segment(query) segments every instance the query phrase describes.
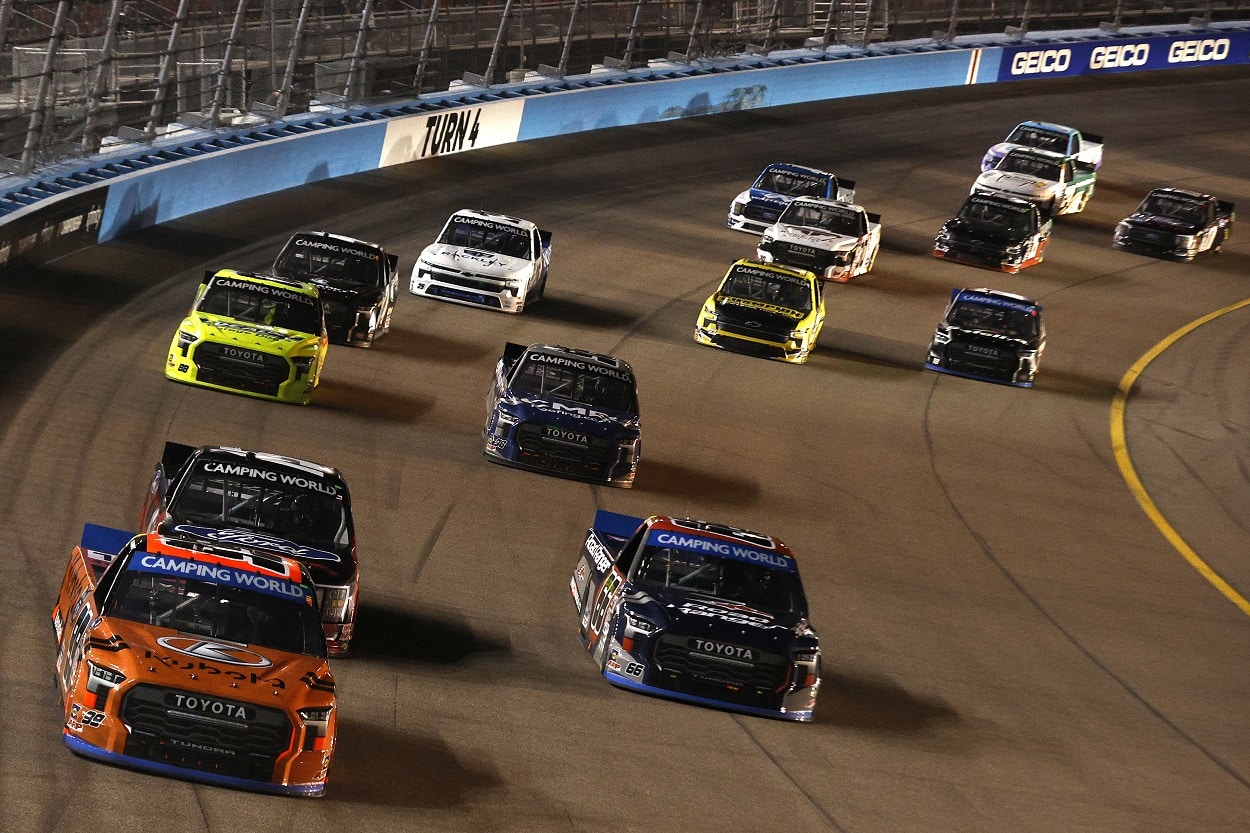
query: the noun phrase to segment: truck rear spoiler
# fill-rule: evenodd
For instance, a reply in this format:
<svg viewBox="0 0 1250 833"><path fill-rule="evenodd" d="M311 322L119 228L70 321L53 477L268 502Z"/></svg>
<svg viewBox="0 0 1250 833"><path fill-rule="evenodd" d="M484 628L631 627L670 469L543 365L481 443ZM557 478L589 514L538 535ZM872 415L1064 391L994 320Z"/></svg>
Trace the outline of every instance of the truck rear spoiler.
<svg viewBox="0 0 1250 833"><path fill-rule="evenodd" d="M875 223L879 225L881 220L881 215L877 213L865 212L870 223Z"/></svg>
<svg viewBox="0 0 1250 833"><path fill-rule="evenodd" d="M1230 219L1233 219L1235 206L1234 202L1221 200L1216 200L1221 211L1226 212Z"/></svg>
<svg viewBox="0 0 1250 833"><path fill-rule="evenodd" d="M641 526L645 519L635 517L606 510L597 510L592 525L593 531L623 539L629 538Z"/></svg>
<svg viewBox="0 0 1250 833"><path fill-rule="evenodd" d="M527 346L511 342L506 342L502 358L506 368L512 368L528 348Z"/></svg>
<svg viewBox="0 0 1250 833"><path fill-rule="evenodd" d="M92 551L116 556L136 534L132 532L89 523L85 523L80 544L84 548Z"/></svg>
<svg viewBox="0 0 1250 833"><path fill-rule="evenodd" d="M1083 131L1080 131L1083 143L1103 144L1105 139L1100 135L1090 133Z"/></svg>
<svg viewBox="0 0 1250 833"><path fill-rule="evenodd" d="M197 447L171 441L167 441L164 447L161 460L161 464L167 478L178 472L195 451Z"/></svg>

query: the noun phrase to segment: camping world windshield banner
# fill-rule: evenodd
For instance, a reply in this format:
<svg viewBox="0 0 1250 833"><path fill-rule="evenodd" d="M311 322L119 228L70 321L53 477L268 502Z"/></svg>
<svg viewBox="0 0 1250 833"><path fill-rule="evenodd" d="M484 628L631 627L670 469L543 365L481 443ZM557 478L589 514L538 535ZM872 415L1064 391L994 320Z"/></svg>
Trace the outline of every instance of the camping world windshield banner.
<svg viewBox="0 0 1250 833"><path fill-rule="evenodd" d="M1004 49L997 80L1003 81L1205 66L1217 66L1250 63L1250 32L1230 32L1208 31L1179 36L1138 38L1110 41L1106 40L1068 43L1028 44Z"/></svg>

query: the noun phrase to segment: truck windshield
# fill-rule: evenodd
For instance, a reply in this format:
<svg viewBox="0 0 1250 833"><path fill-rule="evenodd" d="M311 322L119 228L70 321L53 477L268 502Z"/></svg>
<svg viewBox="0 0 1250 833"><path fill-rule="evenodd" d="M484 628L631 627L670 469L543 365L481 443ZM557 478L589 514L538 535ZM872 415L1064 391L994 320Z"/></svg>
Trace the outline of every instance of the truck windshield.
<svg viewBox="0 0 1250 833"><path fill-rule="evenodd" d="M201 313L226 317L242 322L315 335L320 334L323 328L322 310L313 298L290 292L266 292L264 286L256 290L241 287L237 282L228 287L218 285L210 286L198 303L197 310Z"/></svg>
<svg viewBox="0 0 1250 833"><path fill-rule="evenodd" d="M171 562L193 565L198 562L138 552L132 557L130 568L121 573L105 605L104 615L239 644L261 646L283 651L321 657L325 656L324 638L311 586L305 586L266 577L269 586L285 585L290 596L227 585L192 577L171 575L160 567L149 569L135 567L145 559L164 566ZM224 572L237 573L243 572L226 568Z"/></svg>
<svg viewBox="0 0 1250 833"><path fill-rule="evenodd" d="M826 197L829 193L829 184L827 178L781 169L769 168L762 173L754 185L754 189L795 197L803 196Z"/></svg>
<svg viewBox="0 0 1250 833"><path fill-rule="evenodd" d="M1035 312L1008 307L985 304L974 301L960 301L953 306L947 318L947 323L958 328L992 333L1015 338L1032 338L1038 334L1038 318Z"/></svg>
<svg viewBox="0 0 1250 833"><path fill-rule="evenodd" d="M1026 154L1008 153L999 163L997 167L998 171L1020 173L1050 182L1057 182L1061 180L1061 167L1059 163L1043 157Z"/></svg>
<svg viewBox="0 0 1250 833"><path fill-rule="evenodd" d="M640 584L650 584L674 590L691 592L761 608L780 611L801 611L803 597L797 575L757 564L679 548L647 544L639 556L632 580Z"/></svg>
<svg viewBox="0 0 1250 833"><path fill-rule="evenodd" d="M1035 217L1031 206L1021 206L988 200L970 199L965 203L958 216L980 230L1015 239L1026 237L1035 231Z"/></svg>
<svg viewBox="0 0 1250 833"><path fill-rule="evenodd" d="M757 268L742 268L736 267L730 270L718 292L727 297L760 302L802 312L809 312L813 309L812 288L808 281Z"/></svg>
<svg viewBox="0 0 1250 833"><path fill-rule="evenodd" d="M1200 201L1171 194L1151 194L1143 203L1138 212L1155 216L1167 218L1190 224L1202 224L1206 220L1205 204Z"/></svg>
<svg viewBox="0 0 1250 833"><path fill-rule="evenodd" d="M572 360L562 363L552 360L560 358L542 353L536 354L530 353L519 367L511 382L511 392L519 396L538 395L577 402L596 409L632 414L638 413L634 379L630 374L578 360Z"/></svg>
<svg viewBox="0 0 1250 833"><path fill-rule="evenodd" d="M382 286L382 255L378 251L345 243L332 243L310 238L297 238L289 243L275 261L274 272L280 276L299 279L320 278L334 286L346 289L370 288Z"/></svg>
<svg viewBox="0 0 1250 833"><path fill-rule="evenodd" d="M181 525L204 526L216 529L245 529L258 531L304 546L346 557L350 552L350 531L344 502L335 495L306 488L287 475L288 482L283 482L282 473L257 469L258 473L273 474L274 480L222 472L227 466L217 461L208 460L200 463L197 469L186 477L169 508L169 529Z"/></svg>
<svg viewBox="0 0 1250 833"><path fill-rule="evenodd" d="M1033 125L1020 125L1006 138L1008 143L1021 145L1042 150L1060 153L1067 155L1068 150L1068 136L1062 133L1046 129Z"/></svg>
<svg viewBox="0 0 1250 833"><path fill-rule="evenodd" d="M437 242L443 244L475 249L496 253L509 257L527 259L531 257L531 243L529 231L524 228L471 217L457 217L450 220Z"/></svg>
<svg viewBox="0 0 1250 833"><path fill-rule="evenodd" d="M807 202L791 202L779 219L780 224L817 228L844 236L859 237L867 232L866 219L860 212Z"/></svg>

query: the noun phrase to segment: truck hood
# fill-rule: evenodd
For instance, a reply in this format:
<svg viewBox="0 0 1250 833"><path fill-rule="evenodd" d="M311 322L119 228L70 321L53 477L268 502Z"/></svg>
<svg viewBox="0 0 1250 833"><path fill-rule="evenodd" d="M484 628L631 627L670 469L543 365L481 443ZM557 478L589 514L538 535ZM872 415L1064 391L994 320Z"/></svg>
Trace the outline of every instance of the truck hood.
<svg viewBox="0 0 1250 833"><path fill-rule="evenodd" d="M499 279L503 279L524 274L531 268L531 262L524 258L512 257L482 250L443 244L434 244L423 249L420 259L423 263L434 267Z"/></svg>
<svg viewBox="0 0 1250 833"><path fill-rule="evenodd" d="M780 195L774 192L752 188L739 194L737 201L745 201L757 207L770 207L780 212L791 202L793 198Z"/></svg>
<svg viewBox="0 0 1250 833"><path fill-rule="evenodd" d="M1036 198L1046 196L1058 190L1059 183L1051 181L1041 180L1034 177L1019 173L991 170L980 175L976 181L978 186L1002 192L1017 194L1031 198Z"/></svg>
<svg viewBox="0 0 1250 833"><path fill-rule="evenodd" d="M747 646L770 652L784 653L796 639L795 628L806 618L800 612L758 609L745 604L696 593L648 584L624 595L624 601L653 623L671 632Z"/></svg>
<svg viewBox="0 0 1250 833"><path fill-rule="evenodd" d="M804 245L828 251L840 252L852 250L859 243L859 238L812 227L775 224L765 231L766 235L772 236L775 241Z"/></svg>
<svg viewBox="0 0 1250 833"><path fill-rule="evenodd" d="M320 585L346 583L354 577L357 568L353 559L343 557L330 551L299 544L284 538L254 529L240 528L219 529L191 524L179 524L161 531L174 535L212 543L226 544L238 547L296 558L308 569L314 584Z"/></svg>
<svg viewBox="0 0 1250 833"><path fill-rule="evenodd" d="M729 322L759 329L761 333L787 331L792 329L797 323L807 316L805 312L781 306L718 294L712 297L717 316Z"/></svg>
<svg viewBox="0 0 1250 833"><path fill-rule="evenodd" d="M537 394L527 394L519 397L511 397L508 410L523 421L558 426L596 437L615 437L632 423L633 433L637 435L637 417L624 412L594 408L584 404Z"/></svg>
<svg viewBox="0 0 1250 833"><path fill-rule="evenodd" d="M1165 232L1178 235L1193 235L1198 233L1205 227L1199 224L1190 223L1170 218L1150 214L1134 213L1123 221L1135 227Z"/></svg>
<svg viewBox="0 0 1250 833"><path fill-rule="evenodd" d="M1006 232L1000 227L981 223L977 223L958 217L949 220L944 224L941 231L947 234L950 238L961 241L978 241L989 244L999 245L1004 247L1024 242L1029 239L1029 235L1019 235Z"/></svg>
<svg viewBox="0 0 1250 833"><path fill-rule="evenodd" d="M196 312L190 318L200 331L201 339L217 343L234 344L271 353L289 355L305 345L318 343L318 338L312 334L236 321L232 319Z"/></svg>
<svg viewBox="0 0 1250 833"><path fill-rule="evenodd" d="M324 277L297 273L288 276L311 283L318 287L319 293L323 301L327 303L335 303L347 306L370 306L376 304L384 294L383 289L376 287L362 286L348 283L333 282Z"/></svg>
<svg viewBox="0 0 1250 833"><path fill-rule="evenodd" d="M243 645L180 632L168 628L110 617L100 620L89 639L90 655L99 661L118 665L127 678L143 683L190 691L200 691L213 698L251 702L270 707L281 707L288 696L319 690L333 690L333 679L325 659L253 645Z"/></svg>

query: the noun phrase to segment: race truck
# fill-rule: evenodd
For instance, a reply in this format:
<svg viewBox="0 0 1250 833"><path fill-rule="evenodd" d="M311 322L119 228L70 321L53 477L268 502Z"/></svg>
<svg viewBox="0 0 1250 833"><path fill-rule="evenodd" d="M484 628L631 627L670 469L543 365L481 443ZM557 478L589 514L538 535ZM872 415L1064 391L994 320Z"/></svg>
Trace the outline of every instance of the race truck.
<svg viewBox="0 0 1250 833"><path fill-rule="evenodd" d="M628 363L608 355L549 344L521 345L509 342L498 360L488 398L488 413L483 433L484 453L488 461L525 469L624 488L633 486L641 452L641 429L635 376Z"/></svg>
<svg viewBox="0 0 1250 833"><path fill-rule="evenodd" d="M821 679L820 643L811 622L796 560L784 543L770 536L722 524L660 516L642 519L599 510L587 534L569 585L578 614L581 640L605 678L614 685L654 695L748 714L797 721L812 721Z"/></svg>
<svg viewBox="0 0 1250 833"><path fill-rule="evenodd" d="M70 557L52 616L56 640L55 676L63 712L63 741L74 752L85 757L166 776L261 792L298 796L322 796L336 742L337 716L334 679L328 667L314 590L307 571L293 559L155 534L139 535L89 524Z"/></svg>
<svg viewBox="0 0 1250 833"><path fill-rule="evenodd" d="M814 272L743 259L736 262L730 267L717 290L707 299L697 319L694 336L697 343L737 352L794 363L804 363L816 344L825 316L822 283Z"/></svg>
<svg viewBox="0 0 1250 833"><path fill-rule="evenodd" d="M308 404L322 372L328 343L322 303L317 287L309 283L227 269L205 272L188 315L181 323L169 347L165 376L173 380L198 386L291 403Z"/></svg>
<svg viewBox="0 0 1250 833"><path fill-rule="evenodd" d="M339 470L287 456L220 446L191 446L167 441L140 511L139 527L146 532L171 535L208 545L227 545L257 553L297 559L316 585L321 620L327 648L332 657L349 654L358 601L358 560L350 494Z"/></svg>
<svg viewBox="0 0 1250 833"><path fill-rule="evenodd" d="M880 215L869 213L858 205L811 197L801 197L792 201L782 213L777 222L766 229L757 248L757 259L766 263L773 263L811 271L826 280L845 282L872 269L880 247L881 228Z"/></svg>
<svg viewBox="0 0 1250 833"><path fill-rule="evenodd" d="M727 223L730 229L759 234L776 222L788 204L796 198L802 196L817 197L850 203L854 201L854 181L842 179L826 171L790 163L772 163L763 170L749 189L737 195L731 203Z"/></svg>
<svg viewBox="0 0 1250 833"><path fill-rule="evenodd" d="M1101 166L1103 151L1103 137L1086 133L1071 127L1040 121L1026 121L1016 126L1003 142L990 146L983 158L980 169L984 172L995 168L998 162L1012 149L1021 148L1040 150L1056 153L1097 169Z"/></svg>
<svg viewBox="0 0 1250 833"><path fill-rule="evenodd" d="M411 274L410 289L411 293L458 303L485 307L509 313L520 313L527 305L537 303L543 297L551 259L551 232L540 229L532 222L501 214L465 209L452 213L435 243L423 250Z"/></svg>
<svg viewBox="0 0 1250 833"><path fill-rule="evenodd" d="M951 298L929 348L926 368L942 373L1021 387L1032 387L1046 344L1041 305L1023 296L985 288L975 289L964 288L951 291Z"/></svg>
<svg viewBox="0 0 1250 833"><path fill-rule="evenodd" d="M315 284L322 299L328 335L331 342L370 348L376 339L389 331L398 289L398 256L386 253L380 245L322 231L304 231L294 234L276 258L271 270L276 276Z"/></svg>
<svg viewBox="0 0 1250 833"><path fill-rule="evenodd" d="M1172 188L1159 188L1150 192L1133 214L1118 223L1113 236L1114 247L1172 259L1191 261L1197 254L1207 251L1218 252L1231 235L1231 228L1235 219L1234 203L1222 200L1208 194Z"/></svg>
<svg viewBox="0 0 1250 833"><path fill-rule="evenodd" d="M1023 199L978 193L969 196L955 217L945 222L935 239L933 254L939 258L1013 273L1042 261L1050 238L1053 221L1043 217L1036 204Z"/></svg>
<svg viewBox="0 0 1250 833"><path fill-rule="evenodd" d="M980 174L970 192L1026 199L1037 204L1046 218L1065 214L1078 213L1083 210L1094 191L1097 173L1092 166L1058 154L1026 149L1015 149L1008 152L990 171Z"/></svg>

